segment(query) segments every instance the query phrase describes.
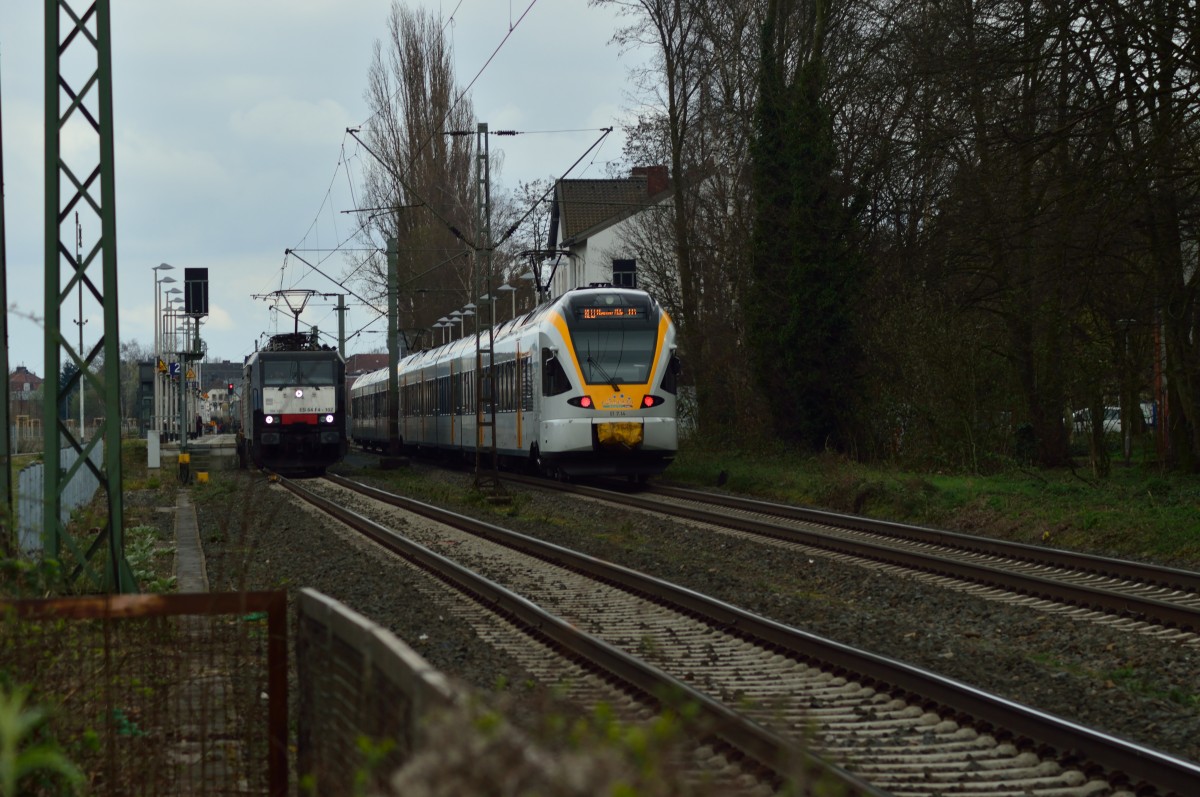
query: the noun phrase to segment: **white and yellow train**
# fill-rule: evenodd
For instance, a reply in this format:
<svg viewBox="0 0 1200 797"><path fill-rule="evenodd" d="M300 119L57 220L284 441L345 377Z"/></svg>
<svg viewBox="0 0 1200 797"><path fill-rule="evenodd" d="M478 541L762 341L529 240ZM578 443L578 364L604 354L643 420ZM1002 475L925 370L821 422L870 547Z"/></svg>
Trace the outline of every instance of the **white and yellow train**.
<svg viewBox="0 0 1200 797"><path fill-rule="evenodd" d="M397 412L399 444L407 451L448 454L474 460L477 448L489 451L494 433L496 451L506 465L527 466L542 474L563 476L616 475L639 479L662 472L674 459L677 449L677 394L680 363L676 355L675 328L668 315L647 292L604 285L575 290L480 335L482 370L477 364L476 336L472 335L403 358L398 365L399 405ZM361 376L351 388L351 436L364 448L384 450L389 443L388 369ZM487 368L486 348L492 346L492 366ZM482 398L476 402L478 370Z"/></svg>

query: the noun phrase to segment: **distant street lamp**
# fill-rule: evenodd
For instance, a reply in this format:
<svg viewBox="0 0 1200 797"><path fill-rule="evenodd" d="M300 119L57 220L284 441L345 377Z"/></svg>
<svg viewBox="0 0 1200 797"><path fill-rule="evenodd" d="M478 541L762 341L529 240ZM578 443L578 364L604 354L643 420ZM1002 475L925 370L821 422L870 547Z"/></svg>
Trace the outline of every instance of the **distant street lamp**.
<svg viewBox="0 0 1200 797"><path fill-rule="evenodd" d="M157 272L174 270L174 266L164 263L152 268L154 279L154 295L155 305L154 318L155 336L154 341L155 361L153 365L154 369L154 381L152 422L154 430L161 431L161 381L162 377L158 370L158 363L161 359L162 351L161 320L161 301L160 284L176 282L173 277L167 276L160 279Z"/></svg>
<svg viewBox="0 0 1200 797"><path fill-rule="evenodd" d="M180 288L172 288L165 292L168 297L165 305L163 321L163 341L164 355L169 363L172 359L170 355L178 350L178 337L177 322L179 314L178 309L184 302ZM168 373L166 380L167 387L163 409L163 420L168 439L176 432L175 428L177 415L174 410L178 402L178 393L176 384L171 381Z"/></svg>
<svg viewBox="0 0 1200 797"><path fill-rule="evenodd" d="M531 268L531 270L521 274L518 278L523 281L532 282L536 292L535 306L540 302L542 289L539 281L534 273Z"/></svg>
<svg viewBox="0 0 1200 797"><path fill-rule="evenodd" d="M503 284L496 289L498 293L511 293L512 305L512 318L515 319L516 315L515 305L516 287L508 284Z"/></svg>

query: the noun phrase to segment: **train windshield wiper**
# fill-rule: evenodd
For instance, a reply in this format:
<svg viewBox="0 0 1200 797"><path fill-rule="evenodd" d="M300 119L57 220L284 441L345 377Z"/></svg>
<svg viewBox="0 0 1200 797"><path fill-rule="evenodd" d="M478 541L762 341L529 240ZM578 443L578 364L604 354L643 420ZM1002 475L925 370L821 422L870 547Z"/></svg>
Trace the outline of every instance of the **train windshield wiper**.
<svg viewBox="0 0 1200 797"><path fill-rule="evenodd" d="M594 359L590 353L587 355L587 362L593 366L609 384L615 392L619 391L619 386L617 380L608 373L598 361Z"/></svg>

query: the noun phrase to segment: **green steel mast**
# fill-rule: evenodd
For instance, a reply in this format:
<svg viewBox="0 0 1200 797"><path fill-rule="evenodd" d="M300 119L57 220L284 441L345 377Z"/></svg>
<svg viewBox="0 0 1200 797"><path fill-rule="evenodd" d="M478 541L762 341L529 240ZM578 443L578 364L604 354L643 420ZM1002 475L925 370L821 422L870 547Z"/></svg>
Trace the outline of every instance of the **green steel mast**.
<svg viewBox="0 0 1200 797"><path fill-rule="evenodd" d="M78 573L89 573L106 592L132 592L138 589L124 556L119 379L120 371L120 342L118 328L116 225L113 131L110 0L93 0L80 15L67 0L45 0L45 396L44 423L45 445L44 531L46 555L62 561L64 545L74 556ZM65 486L84 468L91 469L107 496L107 525L89 550L83 553L65 530L59 511ZM62 331L63 305L78 292L82 328L84 295L102 308L103 330L90 352L74 348ZM89 441L81 427L76 435L58 411L74 390L90 386L101 398L108 410ZM77 255L64 226L75 211L94 214L101 230L93 246ZM70 163L60 142L66 135L95 137L96 149L72 146ZM60 447L74 448L79 458L64 471ZM100 574L89 567L106 542L107 556ZM97 467L89 458L101 440L104 447L103 467ZM63 379L63 364L74 365L74 372Z"/></svg>

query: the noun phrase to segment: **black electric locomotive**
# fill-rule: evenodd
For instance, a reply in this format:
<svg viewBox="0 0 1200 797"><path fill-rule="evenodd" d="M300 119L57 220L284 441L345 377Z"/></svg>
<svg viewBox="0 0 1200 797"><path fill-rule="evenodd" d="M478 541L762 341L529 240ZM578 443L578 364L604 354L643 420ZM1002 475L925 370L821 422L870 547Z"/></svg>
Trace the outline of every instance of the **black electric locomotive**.
<svg viewBox="0 0 1200 797"><path fill-rule="evenodd" d="M315 330L312 334L290 333L273 336L265 347L248 356L245 361L240 413L241 427L237 435L237 453L241 467L253 466L293 475L322 475L327 467L341 460L347 452L347 429L345 389L345 361L334 347L319 345Z"/></svg>

